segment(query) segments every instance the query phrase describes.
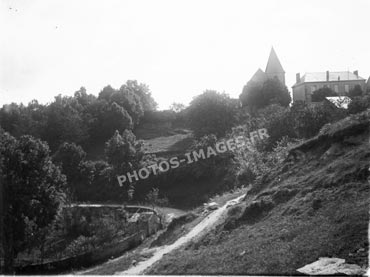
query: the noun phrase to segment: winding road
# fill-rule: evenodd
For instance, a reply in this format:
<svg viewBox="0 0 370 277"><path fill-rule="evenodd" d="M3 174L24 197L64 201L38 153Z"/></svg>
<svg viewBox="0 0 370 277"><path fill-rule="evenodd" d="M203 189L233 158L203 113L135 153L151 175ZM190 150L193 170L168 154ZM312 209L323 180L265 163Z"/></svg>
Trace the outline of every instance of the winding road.
<svg viewBox="0 0 370 277"><path fill-rule="evenodd" d="M165 245L157 248L154 253L152 257L147 260L141 262L125 271L121 272L116 272L115 275L136 275L145 274L145 271L149 269L152 265L162 259L163 256L182 246L197 237L199 237L205 234L216 226L219 219L226 214L228 207L238 204L245 196L244 194L234 199L230 200L224 205L211 213L197 225L188 233L170 245Z"/></svg>

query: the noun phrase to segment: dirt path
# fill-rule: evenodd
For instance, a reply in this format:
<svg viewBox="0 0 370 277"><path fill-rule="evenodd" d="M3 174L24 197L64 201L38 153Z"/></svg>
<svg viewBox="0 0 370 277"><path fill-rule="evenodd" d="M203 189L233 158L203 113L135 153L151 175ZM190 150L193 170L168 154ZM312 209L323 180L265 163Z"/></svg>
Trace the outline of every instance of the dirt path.
<svg viewBox="0 0 370 277"><path fill-rule="evenodd" d="M171 245L165 245L156 249L152 257L147 260L141 262L125 271L121 272L117 272L114 274L123 275L135 275L144 274L146 270L150 268L153 264L160 260L165 255L189 242L189 241L206 233L211 229L215 227L215 223L226 213L228 207L236 204L240 202L245 196L245 194L229 201L224 205L210 214L190 231L189 233L179 239Z"/></svg>

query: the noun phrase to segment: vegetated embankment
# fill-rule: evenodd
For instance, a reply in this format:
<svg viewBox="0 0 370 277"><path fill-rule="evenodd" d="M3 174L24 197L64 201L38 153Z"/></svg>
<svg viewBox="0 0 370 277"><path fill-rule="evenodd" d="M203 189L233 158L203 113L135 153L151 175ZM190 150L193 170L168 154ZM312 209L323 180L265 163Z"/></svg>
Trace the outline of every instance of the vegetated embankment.
<svg viewBox="0 0 370 277"><path fill-rule="evenodd" d="M282 166L265 175L256 182L241 204L231 209L226 222L211 232L201 240L173 252L154 266L148 273L155 274L298 274L297 269L322 257L336 257L345 259L347 263L352 263L367 267L369 204L369 160L370 156L369 137L370 111L349 117L330 125L326 125L317 136L293 148Z"/></svg>

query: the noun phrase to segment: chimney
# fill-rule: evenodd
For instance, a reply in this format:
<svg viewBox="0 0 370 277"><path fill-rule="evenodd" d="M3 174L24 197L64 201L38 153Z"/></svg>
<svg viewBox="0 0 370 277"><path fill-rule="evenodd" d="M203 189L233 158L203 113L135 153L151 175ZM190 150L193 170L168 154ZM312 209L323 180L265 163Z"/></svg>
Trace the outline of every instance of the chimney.
<svg viewBox="0 0 370 277"><path fill-rule="evenodd" d="M296 83L300 83L300 73L296 73Z"/></svg>
<svg viewBox="0 0 370 277"><path fill-rule="evenodd" d="M358 80L359 75L358 74L358 70L356 70L353 72L354 76L355 74Z"/></svg>
<svg viewBox="0 0 370 277"><path fill-rule="evenodd" d="M329 79L329 71L326 71L326 80L328 83Z"/></svg>

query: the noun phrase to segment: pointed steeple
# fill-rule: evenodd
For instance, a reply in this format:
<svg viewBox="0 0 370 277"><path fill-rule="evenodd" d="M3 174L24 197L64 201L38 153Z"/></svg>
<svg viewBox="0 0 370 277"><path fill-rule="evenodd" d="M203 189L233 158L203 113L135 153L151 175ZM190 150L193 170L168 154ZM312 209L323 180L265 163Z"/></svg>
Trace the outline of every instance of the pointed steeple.
<svg viewBox="0 0 370 277"><path fill-rule="evenodd" d="M279 60L273 47L272 46L271 50L265 71L267 78L271 79L275 79L276 77L284 86L285 84L285 72Z"/></svg>
<svg viewBox="0 0 370 277"><path fill-rule="evenodd" d="M285 73L285 72L281 64L273 47L272 46L270 53L268 61L265 72L266 74L270 74Z"/></svg>

